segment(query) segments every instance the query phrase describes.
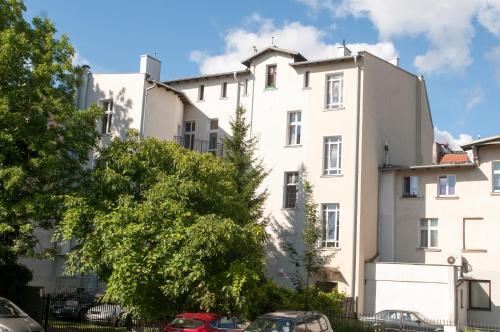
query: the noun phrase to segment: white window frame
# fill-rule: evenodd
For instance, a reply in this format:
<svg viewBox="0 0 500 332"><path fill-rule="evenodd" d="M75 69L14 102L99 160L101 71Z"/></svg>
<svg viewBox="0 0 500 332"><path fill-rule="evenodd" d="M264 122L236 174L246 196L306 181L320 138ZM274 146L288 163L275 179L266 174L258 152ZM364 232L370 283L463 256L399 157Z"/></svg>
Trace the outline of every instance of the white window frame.
<svg viewBox="0 0 500 332"><path fill-rule="evenodd" d="M324 137L323 142L323 176L329 176L342 175L342 136L338 135L333 136L328 136ZM331 160L329 156L331 152L330 148L333 148L334 144L337 146L337 150L336 167L331 165Z"/></svg>
<svg viewBox="0 0 500 332"><path fill-rule="evenodd" d="M325 99L326 109L338 109L343 107L343 96L344 84L343 73L334 73L330 74L326 74L326 78ZM339 82L339 93L338 102L333 102L333 87L335 82Z"/></svg>
<svg viewBox="0 0 500 332"><path fill-rule="evenodd" d="M457 176L454 174L442 174L438 176L437 191L437 195L440 197L453 197L457 196ZM446 178L446 185L445 194L441 194L441 180L442 178ZM450 177L454 177L455 181L453 189L453 194L450 194Z"/></svg>
<svg viewBox="0 0 500 332"><path fill-rule="evenodd" d="M439 248L439 219L437 218L421 218L419 221L419 247L422 248L434 249ZM426 231L427 245L428 246L424 246L422 242L422 231ZM432 231L436 231L437 233L436 242L434 246L432 244ZM436 221L436 226L432 226L432 221ZM421 224L425 221L425 225Z"/></svg>
<svg viewBox="0 0 500 332"><path fill-rule="evenodd" d="M210 122L209 140L208 143L208 152L212 153L213 155L217 155L218 145L218 130L219 128L218 123L218 119L211 119ZM211 138L212 136L215 136L215 146L210 145L212 141ZM217 125L213 126L213 124L214 123Z"/></svg>
<svg viewBox="0 0 500 332"><path fill-rule="evenodd" d="M485 232L486 228L484 219L480 217L473 218L463 218L463 224L462 229L463 227L463 251L482 251L486 249L486 236ZM477 247L472 247L467 246L467 237L466 226L467 222L474 223L478 223L474 227L477 233L478 229L480 232L479 234L475 233L481 238L477 242L482 243Z"/></svg>
<svg viewBox="0 0 500 332"><path fill-rule="evenodd" d="M304 73L303 88L305 89L309 89L310 87L310 71L305 71Z"/></svg>
<svg viewBox="0 0 500 332"><path fill-rule="evenodd" d="M203 84L199 85L198 90L198 101L204 101L205 99L205 86L206 85Z"/></svg>
<svg viewBox="0 0 500 332"><path fill-rule="evenodd" d="M409 175L403 177L403 192L402 197L405 198L415 198L419 197L420 193L419 182L419 177L416 175ZM405 182L408 177L410 182L409 185L409 192L406 192L406 184ZM412 190L414 189L414 184L416 188L416 190Z"/></svg>
<svg viewBox="0 0 500 332"><path fill-rule="evenodd" d="M284 194L283 196L284 200L283 205L285 209L293 209L297 208L298 188L299 173L296 171L291 171L289 172L285 172L284 177ZM290 204L289 193L289 188L291 187L295 187L295 200L293 206ZM289 182L289 176L294 176L295 174L295 182Z"/></svg>
<svg viewBox="0 0 500 332"><path fill-rule="evenodd" d="M302 135L302 116L301 111L289 111L291 112L287 112L287 130L286 145L291 146L296 146L301 145ZM295 130L295 136L291 135L293 130ZM295 115L294 120L291 119L292 115ZM295 141L292 141L293 137L295 137ZM297 120L297 117L301 119Z"/></svg>
<svg viewBox="0 0 500 332"><path fill-rule="evenodd" d="M495 164L496 164L500 165L500 160L494 160L496 161L492 161L492 192L499 193L500 193L500 186L497 188L495 188L495 177L500 177L500 166L499 169L495 170Z"/></svg>
<svg viewBox="0 0 500 332"><path fill-rule="evenodd" d="M101 121L102 121L101 126L101 134L106 135L112 134L111 133L112 126L113 104L114 104L112 99L105 99L101 100L101 105L105 114L104 115ZM106 104L108 109L104 109Z"/></svg>
<svg viewBox="0 0 500 332"><path fill-rule="evenodd" d="M340 239L339 235L340 231L340 203L323 203L322 206L321 232L321 248L327 249L338 248L340 247ZM328 223L328 217L330 213L333 213L335 217L334 224L334 239L328 239L328 235L330 230Z"/></svg>
<svg viewBox="0 0 500 332"><path fill-rule="evenodd" d="M221 85L221 97L219 98L223 99L227 99L227 90L228 84L227 82L223 82Z"/></svg>
<svg viewBox="0 0 500 332"><path fill-rule="evenodd" d="M276 89L277 87L277 64L270 64L266 66L266 77L265 88L268 89ZM274 73L273 80L274 78L274 85L269 85L269 70L272 66L273 67L275 68Z"/></svg>
<svg viewBox="0 0 500 332"><path fill-rule="evenodd" d="M193 150L194 150L195 135L196 129L196 121L192 120L193 121L184 121L183 128L184 133L183 134L183 141L184 139L183 145L186 149ZM186 126L189 122L190 126L190 130L186 130ZM186 139L189 137L189 145Z"/></svg>

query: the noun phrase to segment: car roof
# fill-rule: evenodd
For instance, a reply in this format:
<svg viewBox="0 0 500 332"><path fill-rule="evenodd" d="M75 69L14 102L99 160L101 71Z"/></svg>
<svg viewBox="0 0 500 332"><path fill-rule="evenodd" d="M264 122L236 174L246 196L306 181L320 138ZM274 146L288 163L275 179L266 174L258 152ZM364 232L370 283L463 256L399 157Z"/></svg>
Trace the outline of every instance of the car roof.
<svg viewBox="0 0 500 332"><path fill-rule="evenodd" d="M297 320L302 319L306 319L311 317L315 317L321 315L320 313L311 311L277 311L279 312L274 312L265 314L259 317L268 318L283 318Z"/></svg>
<svg viewBox="0 0 500 332"><path fill-rule="evenodd" d="M200 313L185 313L179 314L175 317L182 318L193 318L198 319L209 322L215 319L219 319L219 315L214 313L210 313L202 312Z"/></svg>

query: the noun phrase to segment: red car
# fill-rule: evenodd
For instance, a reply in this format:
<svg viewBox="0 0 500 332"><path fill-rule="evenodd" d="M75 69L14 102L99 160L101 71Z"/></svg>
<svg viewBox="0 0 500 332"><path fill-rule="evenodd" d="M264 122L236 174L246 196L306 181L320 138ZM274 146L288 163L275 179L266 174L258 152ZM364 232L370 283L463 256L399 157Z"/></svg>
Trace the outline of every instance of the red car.
<svg viewBox="0 0 500 332"><path fill-rule="evenodd" d="M184 313L176 316L176 318L169 324L165 326L164 332L227 332L227 330L220 327L220 321L221 317L219 315L212 313Z"/></svg>

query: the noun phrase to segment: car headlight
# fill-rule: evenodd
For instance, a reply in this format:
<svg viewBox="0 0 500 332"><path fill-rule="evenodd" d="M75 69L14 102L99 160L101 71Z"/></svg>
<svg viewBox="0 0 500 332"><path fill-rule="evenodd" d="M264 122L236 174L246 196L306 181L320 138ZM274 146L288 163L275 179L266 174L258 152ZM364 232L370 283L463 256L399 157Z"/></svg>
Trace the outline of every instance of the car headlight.
<svg viewBox="0 0 500 332"><path fill-rule="evenodd" d="M0 332L13 332L13 330L5 326L0 324Z"/></svg>

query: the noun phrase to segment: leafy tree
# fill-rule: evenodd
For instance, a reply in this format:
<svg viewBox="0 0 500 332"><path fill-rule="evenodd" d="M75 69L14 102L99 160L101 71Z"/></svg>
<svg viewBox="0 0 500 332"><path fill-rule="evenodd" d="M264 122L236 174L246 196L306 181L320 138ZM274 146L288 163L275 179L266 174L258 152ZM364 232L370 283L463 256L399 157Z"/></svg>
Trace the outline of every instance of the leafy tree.
<svg viewBox="0 0 500 332"><path fill-rule="evenodd" d="M55 38L56 30L50 19L35 17L30 24L23 18L24 4L18 0L0 0L0 274L10 270L17 270L22 276L24 281L31 279L21 267L14 267L19 256L35 254L33 248L37 241L33 233L37 227L50 228L60 219L63 206L63 195L78 187L89 152L96 142L95 121L99 114L99 110L75 111L73 100L79 69L72 66L74 51L66 36Z"/></svg>
<svg viewBox="0 0 500 332"><path fill-rule="evenodd" d="M249 125L246 120L245 116L246 110L242 107L238 107L235 112L235 116L230 123L231 131L231 136L223 140L225 155L227 160L234 165L235 169L234 178L237 188L238 198L243 207L237 221L241 223L257 223L263 220L263 206L268 195L267 189L261 190L262 182L269 173L265 168L262 161L255 157L257 139L249 134Z"/></svg>
<svg viewBox="0 0 500 332"><path fill-rule="evenodd" d="M317 272L328 263L332 256L324 255L318 244L321 238L320 229L320 224L318 218L317 204L314 201L312 184L303 176L304 206L304 227L301 235L304 247L302 251L297 249L291 242L285 240L284 245L285 252L289 255L289 260L296 269L292 280L297 291L305 293L305 303L306 309L308 309L309 301L310 283L312 275Z"/></svg>
<svg viewBox="0 0 500 332"><path fill-rule="evenodd" d="M68 273L93 271L107 283L106 299L123 304L135 314L150 318L180 310L212 310L224 312L244 312L247 308L247 300L255 289L261 274L263 228L257 225L239 223L241 208L238 197L234 166L225 159L189 151L175 144L150 138L140 141L135 132L124 141L116 139L102 152L88 181L78 195L69 196L67 200L68 209L58 233L61 238L76 238L82 245L69 254Z"/></svg>

